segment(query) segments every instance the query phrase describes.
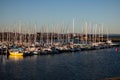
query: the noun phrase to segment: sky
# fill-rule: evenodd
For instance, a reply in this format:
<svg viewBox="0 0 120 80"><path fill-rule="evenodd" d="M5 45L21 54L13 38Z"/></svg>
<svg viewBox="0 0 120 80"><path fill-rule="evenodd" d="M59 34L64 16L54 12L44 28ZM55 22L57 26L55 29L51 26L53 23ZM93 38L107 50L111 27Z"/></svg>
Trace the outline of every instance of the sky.
<svg viewBox="0 0 120 80"><path fill-rule="evenodd" d="M21 24L25 26L23 27L27 27L24 25L30 25L34 27L35 23L38 30L39 32L40 27L44 25L48 25L48 27L54 24L55 25L60 24L58 25L64 24L65 26L69 26L71 29L73 22L73 18L74 20L75 32L79 32L83 31L81 30L84 25L86 22L91 24L91 26L94 26L94 24L98 24L99 25L103 24L104 29L109 29L109 33L114 34L120 34L120 0L0 0L0 26L7 25Z"/></svg>

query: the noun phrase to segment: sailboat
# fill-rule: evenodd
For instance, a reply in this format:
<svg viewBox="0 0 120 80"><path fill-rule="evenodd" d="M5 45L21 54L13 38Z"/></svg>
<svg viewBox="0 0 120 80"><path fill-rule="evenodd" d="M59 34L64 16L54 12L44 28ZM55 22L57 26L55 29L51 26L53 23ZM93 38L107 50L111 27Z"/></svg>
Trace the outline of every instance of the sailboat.
<svg viewBox="0 0 120 80"><path fill-rule="evenodd" d="M9 50L9 54L15 56L23 56L24 52L25 51L21 48L16 46L12 46Z"/></svg>

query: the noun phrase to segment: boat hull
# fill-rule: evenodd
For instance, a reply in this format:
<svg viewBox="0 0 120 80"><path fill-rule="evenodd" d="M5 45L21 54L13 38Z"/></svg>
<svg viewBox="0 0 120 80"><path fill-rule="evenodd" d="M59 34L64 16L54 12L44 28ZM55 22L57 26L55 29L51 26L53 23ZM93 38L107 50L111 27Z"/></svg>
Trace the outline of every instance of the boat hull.
<svg viewBox="0 0 120 80"><path fill-rule="evenodd" d="M10 55L17 56L23 56L23 53L17 52L10 52Z"/></svg>

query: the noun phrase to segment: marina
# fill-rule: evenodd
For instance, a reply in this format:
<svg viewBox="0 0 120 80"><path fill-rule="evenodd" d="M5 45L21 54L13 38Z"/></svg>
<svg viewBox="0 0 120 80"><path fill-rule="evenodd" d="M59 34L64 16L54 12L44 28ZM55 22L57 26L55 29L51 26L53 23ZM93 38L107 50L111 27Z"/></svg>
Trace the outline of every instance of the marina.
<svg viewBox="0 0 120 80"><path fill-rule="evenodd" d="M56 37L59 37L59 40L55 38L51 38L55 36L49 36L51 39L51 42L49 42L49 37L48 39L46 34L46 38L35 37L35 33L32 40L31 38L33 37L27 36L25 41L24 43L24 38L19 40L20 39L16 39L12 41L12 39L9 41L1 39L0 48L0 77L4 80L8 79L11 80L15 79L16 80L66 80L104 80L113 78L115 79L119 79L120 73L119 69L120 65L119 66L120 60L120 42L113 42L110 40L106 38L106 41L102 41L102 38L100 38L94 37L93 40L88 38L83 39L83 37L79 38L73 38L73 33L70 38L62 38L58 36ZM65 37L68 34L64 34ZM16 36L20 38L20 35ZM41 33L43 34L41 35L45 34L47 33ZM96 40L95 41L95 42L92 41ZM17 34L19 33L14 33ZM31 35L33 34L28 34ZM11 35L14 36L16 35ZM24 36L26 35L21 35Z"/></svg>
<svg viewBox="0 0 120 80"><path fill-rule="evenodd" d="M13 27L9 28L3 28L3 29L0 33L0 78L4 80L8 79L11 80L15 79L16 80L24 80L22 79L29 80L103 80L109 78L119 78L120 74L118 70L120 66L119 64L120 54L120 46L119 35L116 37L112 38L110 37L111 35L107 33L105 29L103 35L103 26L94 26L89 30L88 31L89 25L88 27L86 22L86 26L83 27L83 31L75 34L74 30L75 26L74 25L74 18L73 21L72 32L67 29L66 27L62 28L57 32L56 31L58 27L59 26L54 26L50 32L46 26L43 26L45 27L40 29L40 32L37 32L36 26L32 28L22 28L24 27L20 26L17 28Z"/></svg>
<svg viewBox="0 0 120 80"><path fill-rule="evenodd" d="M118 70L120 66L119 64L120 58L120 42L112 42L108 36L105 37L105 35L102 37L99 36L103 34L81 34L72 33L66 34L67 33L62 34L54 33L54 31L51 35L51 33L34 32L34 34L29 33L23 34L24 33L20 33L16 32L2 32L0 37L0 77L4 80L8 79L11 80L15 79L16 80L67 80L102 80L106 79L115 78L119 79L120 73Z"/></svg>
<svg viewBox="0 0 120 80"><path fill-rule="evenodd" d="M93 27L90 27L86 22L84 27L83 25L83 31L78 33L75 33L74 30L75 26L74 25L74 18L73 20L72 33L70 29L65 27L67 26L60 26L54 25L50 31L48 30L48 26L43 26L40 30L40 32L37 32L36 25L33 27L23 28L23 26L19 26L18 24L18 28L14 27L14 26L10 28L11 27L4 27L2 31L0 33L0 55L13 55L24 56L39 55L56 54L58 54L66 52L72 52L88 50L106 49L107 48L119 47L120 45L119 43L118 43L116 42L116 38L117 38L118 42L120 38L118 37L113 38L110 37L110 33L109 35L108 32L109 31L103 30L103 25L99 26L96 24L90 25ZM56 33L57 28L62 28L57 32ZM111 41L113 40L114 42ZM50 25L49 27L51 27ZM106 35L105 33L106 31ZM88 30L89 29L91 30Z"/></svg>
<svg viewBox="0 0 120 80"><path fill-rule="evenodd" d="M120 22L120 0L0 0L0 80L120 80Z"/></svg>
<svg viewBox="0 0 120 80"><path fill-rule="evenodd" d="M114 43L110 41L105 41L107 42L97 42L93 43L93 42L85 44L68 42L66 43L67 42L63 43L59 42L55 42L51 44L47 43L41 43L43 44L39 43L35 44L36 43L29 44L28 42L28 46L27 46L23 44L15 44L13 43L14 44L0 43L1 48L0 46L0 55L16 55L20 56L21 54L21 56L34 55L42 55L53 54L57 54L67 52L71 52L82 51L87 50L85 51L92 50L104 49L108 48L119 47L120 45L119 43Z"/></svg>

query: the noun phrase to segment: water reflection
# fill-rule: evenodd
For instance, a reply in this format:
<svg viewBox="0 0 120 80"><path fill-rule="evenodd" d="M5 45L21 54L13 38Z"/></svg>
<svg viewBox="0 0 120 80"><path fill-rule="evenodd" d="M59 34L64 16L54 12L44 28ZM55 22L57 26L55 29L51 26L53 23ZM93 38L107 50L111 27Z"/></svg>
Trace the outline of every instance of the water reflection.
<svg viewBox="0 0 120 80"><path fill-rule="evenodd" d="M0 55L0 63L5 64L6 64L6 63L8 60L8 56L4 55Z"/></svg>
<svg viewBox="0 0 120 80"><path fill-rule="evenodd" d="M23 56L14 56L10 55L9 58L9 60L16 61L23 60Z"/></svg>
<svg viewBox="0 0 120 80"><path fill-rule="evenodd" d="M7 63L5 62L12 61L18 61L23 60L24 57L22 56L18 56L6 55L0 55L0 63L5 64Z"/></svg>

